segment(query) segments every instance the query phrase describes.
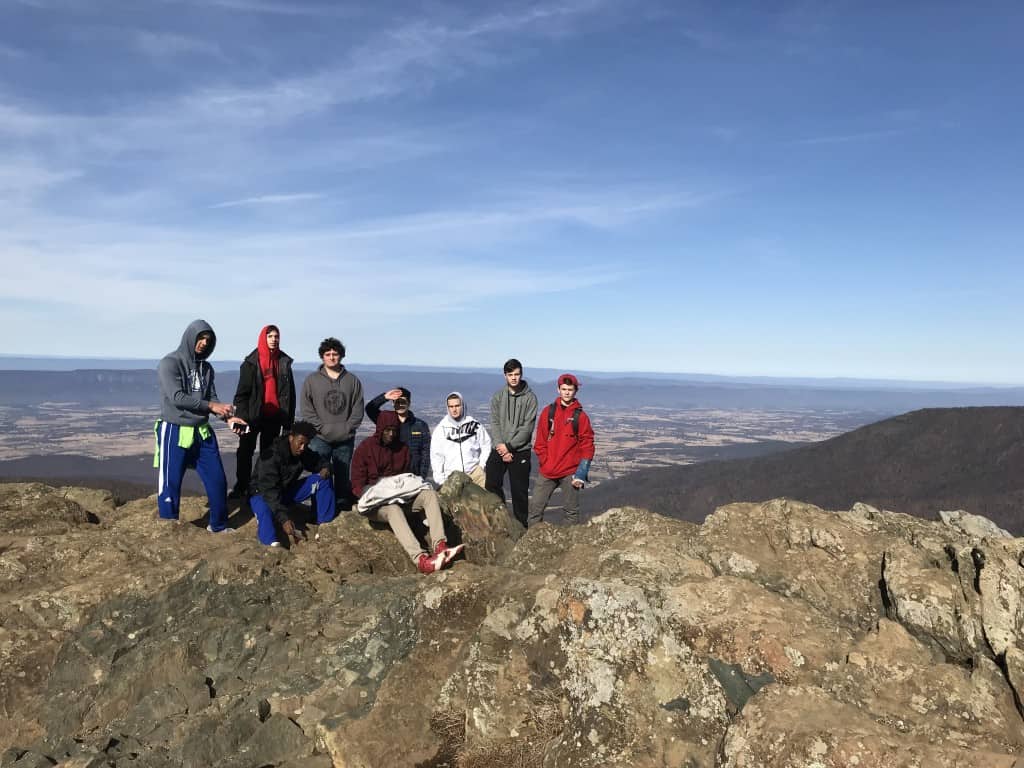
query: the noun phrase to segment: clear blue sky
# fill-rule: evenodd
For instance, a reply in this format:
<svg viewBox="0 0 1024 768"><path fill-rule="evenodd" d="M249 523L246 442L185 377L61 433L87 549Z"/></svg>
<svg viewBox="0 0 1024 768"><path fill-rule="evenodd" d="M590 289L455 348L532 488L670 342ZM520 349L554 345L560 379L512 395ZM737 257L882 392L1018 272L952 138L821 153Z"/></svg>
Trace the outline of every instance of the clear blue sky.
<svg viewBox="0 0 1024 768"><path fill-rule="evenodd" d="M156 357L172 349L188 321L203 316L218 330L217 358L239 358L252 348L263 323L280 324L283 348L300 360L312 360L321 337L340 336L353 362L497 366L507 357L554 368L1024 382L1024 101L1024 6L1017 2L647 2L575 0L531 3L354 3L305 0L1 0L0 9L0 314L3 353Z"/></svg>

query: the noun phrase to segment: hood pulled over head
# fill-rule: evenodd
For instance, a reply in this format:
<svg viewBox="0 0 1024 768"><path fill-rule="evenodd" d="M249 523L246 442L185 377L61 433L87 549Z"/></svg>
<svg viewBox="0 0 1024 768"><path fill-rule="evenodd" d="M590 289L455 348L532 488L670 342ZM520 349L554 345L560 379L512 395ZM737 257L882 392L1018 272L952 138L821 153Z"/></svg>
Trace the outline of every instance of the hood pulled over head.
<svg viewBox="0 0 1024 768"><path fill-rule="evenodd" d="M205 360L211 356L216 345L216 335L209 323L202 319L198 319L191 322L184 331L179 348L179 353L186 360L190 359ZM195 348L198 338L204 332L210 334L210 341L202 355L196 355Z"/></svg>
<svg viewBox="0 0 1024 768"><path fill-rule="evenodd" d="M271 352L267 340L267 335L272 329L280 333L279 327L273 324L268 324L260 331L257 343L257 348L261 356L270 354ZM277 355L280 351L280 344L277 350L272 351Z"/></svg>
<svg viewBox="0 0 1024 768"><path fill-rule="evenodd" d="M457 391L452 391L446 396L444 401L445 409L445 415L442 421L452 426L457 426L473 420L469 413L467 403L461 393ZM461 416L457 419L453 418L447 410L449 400L457 398L462 407Z"/></svg>
<svg viewBox="0 0 1024 768"><path fill-rule="evenodd" d="M396 413L392 411L381 411L377 420L374 435L378 442L383 436L384 429L390 427L396 429L396 437L399 431L401 423ZM396 443L399 441L396 438Z"/></svg>

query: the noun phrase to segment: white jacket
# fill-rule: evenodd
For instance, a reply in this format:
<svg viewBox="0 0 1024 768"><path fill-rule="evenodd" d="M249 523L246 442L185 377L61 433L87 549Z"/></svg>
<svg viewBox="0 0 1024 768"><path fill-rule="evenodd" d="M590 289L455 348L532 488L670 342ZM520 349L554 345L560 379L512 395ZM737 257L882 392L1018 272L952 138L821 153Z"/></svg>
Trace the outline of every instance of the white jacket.
<svg viewBox="0 0 1024 768"><path fill-rule="evenodd" d="M463 412L461 418L457 421L446 415L434 430L431 437L431 465L434 482L441 485L453 471L460 471L470 474L476 467L485 463L492 449L492 441L486 429L475 419L469 415L463 398ZM454 392L449 396L457 396L462 399L460 393Z"/></svg>
<svg viewBox="0 0 1024 768"><path fill-rule="evenodd" d="M432 488L429 484L418 476L411 473L401 473L397 475L383 477L375 484L365 489L357 504L358 511L364 515L380 506L414 499L421 491Z"/></svg>

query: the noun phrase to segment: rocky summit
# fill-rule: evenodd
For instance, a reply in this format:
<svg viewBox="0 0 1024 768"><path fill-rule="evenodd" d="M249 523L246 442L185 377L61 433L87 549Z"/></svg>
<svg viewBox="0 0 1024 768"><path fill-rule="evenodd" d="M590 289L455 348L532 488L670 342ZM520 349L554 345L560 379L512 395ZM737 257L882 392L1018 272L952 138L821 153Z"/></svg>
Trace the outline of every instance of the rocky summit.
<svg viewBox="0 0 1024 768"><path fill-rule="evenodd" d="M1024 645L1021 641L1024 542L967 513L949 513L932 522L859 504L836 512L789 500L730 504L696 525L631 507L612 508L579 527L537 526L524 534L496 499L456 476L441 490L450 523L467 546L466 558L440 574L419 575L390 532L348 512L293 549L260 547L251 521L236 510L232 533L208 534L201 499L185 499L181 524L157 521L154 498L118 506L104 492L29 484L0 485L0 766L372 767L614 766L852 768L931 766L1024 768Z"/></svg>

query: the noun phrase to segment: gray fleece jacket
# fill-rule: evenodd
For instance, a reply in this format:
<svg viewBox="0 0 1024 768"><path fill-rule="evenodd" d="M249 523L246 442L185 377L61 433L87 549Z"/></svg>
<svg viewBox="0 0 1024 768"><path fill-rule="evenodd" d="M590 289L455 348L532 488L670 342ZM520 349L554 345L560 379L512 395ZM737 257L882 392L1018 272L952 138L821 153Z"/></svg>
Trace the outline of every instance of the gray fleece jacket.
<svg viewBox="0 0 1024 768"><path fill-rule="evenodd" d="M190 323L183 334L178 348L165 356L158 365L158 374L161 396L161 420L182 426L198 426L207 423L210 410L210 402L218 400L214 379L214 370L207 360L215 348L216 337L211 326L204 320L198 319ZM195 347L198 336L204 332L209 332L212 337L202 357L195 354Z"/></svg>
<svg viewBox="0 0 1024 768"><path fill-rule="evenodd" d="M512 393L506 385L492 397L490 405L491 416L490 423L490 433L495 446L503 443L513 452L524 450L531 446L534 428L537 419L538 401L525 379L522 379L518 391Z"/></svg>
<svg viewBox="0 0 1024 768"><path fill-rule="evenodd" d="M302 418L315 426L320 437L331 444L353 439L364 417L364 397L360 380L342 366L341 376L334 380L326 373L322 364L316 371L308 375L303 384L300 401Z"/></svg>

